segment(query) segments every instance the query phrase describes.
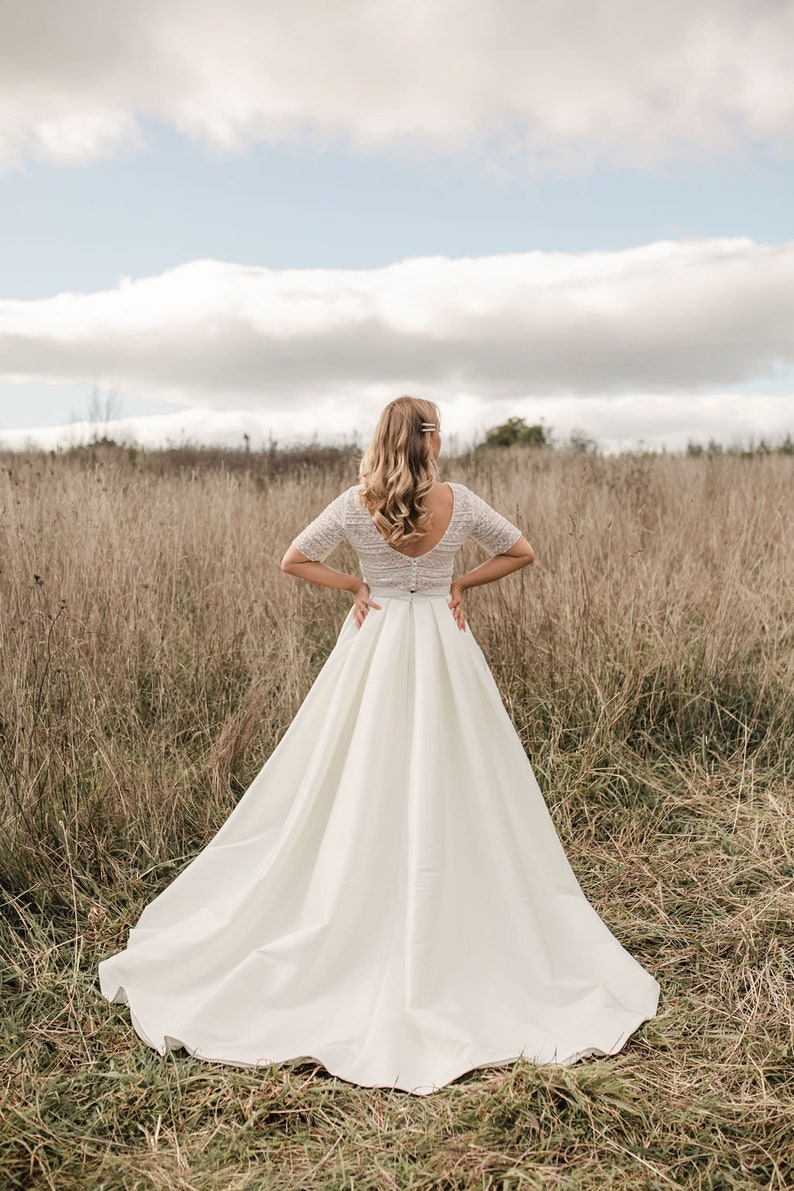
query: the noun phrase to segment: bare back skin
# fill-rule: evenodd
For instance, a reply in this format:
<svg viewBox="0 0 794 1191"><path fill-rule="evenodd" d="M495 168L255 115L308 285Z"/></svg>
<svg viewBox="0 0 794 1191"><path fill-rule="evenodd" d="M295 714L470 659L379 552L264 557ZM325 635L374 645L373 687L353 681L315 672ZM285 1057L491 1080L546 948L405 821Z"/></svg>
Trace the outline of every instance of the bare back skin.
<svg viewBox="0 0 794 1191"><path fill-rule="evenodd" d="M435 481L425 500L426 508L432 513L429 527L422 537L399 547L392 547L400 553L408 557L416 558L432 550L442 539L450 523L454 507L454 498L452 490L447 483Z"/></svg>

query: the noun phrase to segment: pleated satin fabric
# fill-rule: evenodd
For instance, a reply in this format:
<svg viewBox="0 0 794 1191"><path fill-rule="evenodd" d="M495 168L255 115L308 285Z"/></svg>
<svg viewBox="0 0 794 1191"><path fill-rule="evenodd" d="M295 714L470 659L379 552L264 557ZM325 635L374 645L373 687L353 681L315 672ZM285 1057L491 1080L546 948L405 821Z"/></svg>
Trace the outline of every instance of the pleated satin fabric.
<svg viewBox="0 0 794 1191"><path fill-rule="evenodd" d="M427 1094L475 1067L515 1061L568 1064L588 1055L614 1054L657 1009L660 985L615 938L586 899L566 858L531 767L472 629L459 630L448 606L448 587L416 592L374 587L370 597L382 607L370 610L359 630L350 609L330 655L280 742L213 840L143 911L124 949L99 963L100 991L110 1001L128 1003L134 1028L142 1040L162 1054L178 1046L205 1060L244 1066L310 1058L346 1081Z"/></svg>

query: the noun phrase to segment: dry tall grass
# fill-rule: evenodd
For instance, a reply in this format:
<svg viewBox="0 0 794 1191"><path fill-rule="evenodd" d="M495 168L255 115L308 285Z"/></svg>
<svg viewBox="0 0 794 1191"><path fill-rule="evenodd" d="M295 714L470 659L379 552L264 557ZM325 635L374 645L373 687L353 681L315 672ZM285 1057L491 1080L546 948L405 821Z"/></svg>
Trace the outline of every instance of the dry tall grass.
<svg viewBox="0 0 794 1191"><path fill-rule="evenodd" d="M466 1189L703 1187L721 1191L794 1186L794 1053L792 1041L794 643L793 462L790 457L602 457L499 450L444 463L443 478L463 480L522 526L537 552L536 566L467 595L469 614L541 782L555 823L585 892L622 942L662 983L660 1011L617 1056L564 1069L520 1067L470 1075L429 1098L358 1089L301 1066L251 1072L204 1064L179 1052L161 1060L131 1033L127 1008L107 1005L97 993L96 963L120 944L142 908L215 832L288 725L335 638L350 598L282 575L277 564L292 535L356 475L353 460L334 454L290 468L256 456L163 466L163 458L107 450L64 457L0 455L0 735L4 1096L0 1176L3 1186L213 1188ZM457 561L460 570L481 558L471 542ZM331 562L355 565L347 546Z"/></svg>

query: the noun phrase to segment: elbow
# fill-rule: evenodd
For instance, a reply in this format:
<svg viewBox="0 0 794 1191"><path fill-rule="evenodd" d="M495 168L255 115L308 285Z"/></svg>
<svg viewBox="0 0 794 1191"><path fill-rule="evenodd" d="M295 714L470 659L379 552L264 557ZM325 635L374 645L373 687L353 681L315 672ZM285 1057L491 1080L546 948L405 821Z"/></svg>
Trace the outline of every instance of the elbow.
<svg viewBox="0 0 794 1191"><path fill-rule="evenodd" d="M519 560L519 567L524 567L531 564L535 561L535 554L531 545L523 536L515 544L511 550L507 552L508 555Z"/></svg>
<svg viewBox="0 0 794 1191"><path fill-rule="evenodd" d="M512 554L510 555L518 560L518 570L531 564L535 561L535 555L532 547L527 544L519 553Z"/></svg>
<svg viewBox="0 0 794 1191"><path fill-rule="evenodd" d="M284 572L290 574L296 574L301 566L310 561L303 553L297 550L294 546L290 545L283 557L280 564L280 569Z"/></svg>

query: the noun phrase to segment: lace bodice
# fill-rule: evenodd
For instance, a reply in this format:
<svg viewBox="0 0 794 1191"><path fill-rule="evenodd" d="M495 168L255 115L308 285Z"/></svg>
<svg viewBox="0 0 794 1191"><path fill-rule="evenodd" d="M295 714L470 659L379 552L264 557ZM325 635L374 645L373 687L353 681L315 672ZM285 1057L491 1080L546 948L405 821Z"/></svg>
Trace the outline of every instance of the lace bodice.
<svg viewBox="0 0 794 1191"><path fill-rule="evenodd" d="M352 485L331 502L291 543L312 561L323 561L342 540L350 541L358 555L364 580L371 587L385 587L416 591L449 586L452 580L454 559L467 537L471 536L493 555L506 551L521 537L521 530L462 483L450 483L454 499L452 516L443 537L432 549L415 558L402 554L383 540L367 509L358 500L359 484Z"/></svg>

